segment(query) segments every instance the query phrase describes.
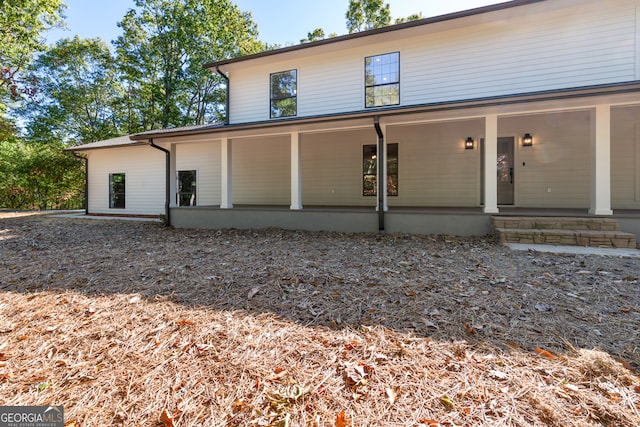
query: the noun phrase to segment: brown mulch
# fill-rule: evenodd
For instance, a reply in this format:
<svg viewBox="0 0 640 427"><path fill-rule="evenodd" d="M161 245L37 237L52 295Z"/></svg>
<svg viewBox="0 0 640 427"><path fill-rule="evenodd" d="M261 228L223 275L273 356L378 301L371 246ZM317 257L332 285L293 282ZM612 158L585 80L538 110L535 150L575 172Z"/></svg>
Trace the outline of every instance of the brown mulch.
<svg viewBox="0 0 640 427"><path fill-rule="evenodd" d="M153 223L71 219L52 216L0 213L0 405L63 405L68 426L528 426L639 426L640 418L640 259L584 255L559 255L513 251L484 238L303 232L276 230L174 230Z"/></svg>

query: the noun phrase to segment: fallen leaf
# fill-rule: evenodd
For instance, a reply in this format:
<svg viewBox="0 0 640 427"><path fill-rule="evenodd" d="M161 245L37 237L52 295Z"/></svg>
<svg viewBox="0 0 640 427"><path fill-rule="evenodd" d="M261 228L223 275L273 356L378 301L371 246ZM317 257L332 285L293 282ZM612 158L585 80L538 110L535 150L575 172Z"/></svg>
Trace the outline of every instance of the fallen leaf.
<svg viewBox="0 0 640 427"><path fill-rule="evenodd" d="M541 312L548 312L553 310L552 306L548 304L544 303L538 303L534 305L535 309Z"/></svg>
<svg viewBox="0 0 640 427"><path fill-rule="evenodd" d="M490 370L489 373L490 376L496 379L503 380L505 380L509 378L508 374L502 372L497 370Z"/></svg>
<svg viewBox="0 0 640 427"><path fill-rule="evenodd" d="M557 356L556 356L550 352L541 348L534 348L534 351L542 356L546 357L552 360L558 359L557 358Z"/></svg>
<svg viewBox="0 0 640 427"><path fill-rule="evenodd" d="M260 287L254 287L249 291L247 295L247 299L250 299L258 293L260 289Z"/></svg>
<svg viewBox="0 0 640 427"><path fill-rule="evenodd" d="M418 294L416 292L412 290L409 290L405 292L405 295L409 297L414 297Z"/></svg>
<svg viewBox="0 0 640 427"><path fill-rule="evenodd" d="M335 426L336 427L348 427L349 423L349 421L346 417L346 416L343 409L336 417Z"/></svg>
<svg viewBox="0 0 640 427"><path fill-rule="evenodd" d="M623 366L625 368L633 373L635 373L635 371L633 367L625 360L623 359L619 359L619 361Z"/></svg>
<svg viewBox="0 0 640 427"><path fill-rule="evenodd" d="M176 322L180 325L183 326L191 325L193 325L196 323L192 320L184 319L180 319Z"/></svg>
<svg viewBox="0 0 640 427"><path fill-rule="evenodd" d="M463 324L465 328L465 333L468 335L474 335L478 332L472 326L465 322Z"/></svg>
<svg viewBox="0 0 640 427"><path fill-rule="evenodd" d="M418 421L422 424L425 424L429 427L440 427L440 423L436 420L423 418Z"/></svg>
<svg viewBox="0 0 640 427"><path fill-rule="evenodd" d="M397 394L394 390L390 388L386 388L385 390L389 401L392 406L395 402L397 398Z"/></svg>
<svg viewBox="0 0 640 427"><path fill-rule="evenodd" d="M163 423L164 427L175 427L175 425L173 419L167 409L164 409L160 417L160 421Z"/></svg>
<svg viewBox="0 0 640 427"><path fill-rule="evenodd" d="M454 407L454 403L453 402L447 395L443 395L440 399L441 403L448 409L452 409Z"/></svg>
<svg viewBox="0 0 640 427"><path fill-rule="evenodd" d="M640 385L636 385L634 388L634 390L636 393L640 393Z"/></svg>

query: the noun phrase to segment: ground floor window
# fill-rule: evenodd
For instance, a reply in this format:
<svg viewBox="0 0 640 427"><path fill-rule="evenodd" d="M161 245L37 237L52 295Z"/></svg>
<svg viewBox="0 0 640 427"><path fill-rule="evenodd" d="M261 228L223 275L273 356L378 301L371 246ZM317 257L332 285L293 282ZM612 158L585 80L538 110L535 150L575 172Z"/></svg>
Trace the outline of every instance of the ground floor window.
<svg viewBox="0 0 640 427"><path fill-rule="evenodd" d="M109 175L109 184L110 188L109 195L109 207L116 209L125 209L125 173L114 173Z"/></svg>
<svg viewBox="0 0 640 427"><path fill-rule="evenodd" d="M196 206L196 170L188 170L186 171L178 171L177 181L177 202L178 206Z"/></svg>
<svg viewBox="0 0 640 427"><path fill-rule="evenodd" d="M377 196L377 146L374 144L363 146L363 196ZM398 143L387 144L387 196L398 196Z"/></svg>

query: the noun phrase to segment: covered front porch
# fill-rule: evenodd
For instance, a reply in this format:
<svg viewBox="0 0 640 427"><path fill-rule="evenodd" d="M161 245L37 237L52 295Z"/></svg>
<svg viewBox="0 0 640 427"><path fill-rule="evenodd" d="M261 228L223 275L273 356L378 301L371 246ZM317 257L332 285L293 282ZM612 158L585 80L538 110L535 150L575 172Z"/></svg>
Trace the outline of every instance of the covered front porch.
<svg viewBox="0 0 640 427"><path fill-rule="evenodd" d="M393 233L484 235L489 232L491 215L506 215L609 216L618 218L626 230L640 235L640 107L633 93L613 92L602 94L550 95L533 99L494 100L456 106L433 106L404 111L381 111L376 115L333 118L225 128L194 134L160 136L152 141L170 152L169 185L171 224L178 227L215 228L251 228L278 227L292 229L367 232L382 230ZM179 177L186 176L193 180L187 192Z"/></svg>

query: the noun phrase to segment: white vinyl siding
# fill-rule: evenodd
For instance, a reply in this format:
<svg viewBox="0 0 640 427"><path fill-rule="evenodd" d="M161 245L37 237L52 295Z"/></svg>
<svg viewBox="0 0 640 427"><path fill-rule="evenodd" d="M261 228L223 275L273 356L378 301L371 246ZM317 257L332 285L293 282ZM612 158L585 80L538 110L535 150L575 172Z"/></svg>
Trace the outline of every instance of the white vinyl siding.
<svg viewBox="0 0 640 427"><path fill-rule="evenodd" d="M611 109L611 181L612 209L640 209L640 107L623 107Z"/></svg>
<svg viewBox="0 0 640 427"><path fill-rule="evenodd" d="M176 144L176 170L196 170L197 174L197 206L206 206L219 205L221 198L221 186L220 145L220 141L209 141L205 142Z"/></svg>
<svg viewBox="0 0 640 427"><path fill-rule="evenodd" d="M378 140L373 127L369 130L358 130L342 132L332 132L303 135L301 147L302 182L302 197L303 205L338 206L375 206L377 198L373 197L366 197L362 195L362 155L363 145L376 144Z"/></svg>
<svg viewBox="0 0 640 427"><path fill-rule="evenodd" d="M273 137L232 139L232 178L233 204L238 205L290 205L290 185L291 169L290 140L289 136L277 136Z"/></svg>
<svg viewBox="0 0 640 427"><path fill-rule="evenodd" d="M523 207L554 208L589 208L590 203L591 149L591 112L586 110L573 112L555 113L499 118L498 128L500 136L511 136L516 137L515 187L516 206ZM530 148L521 146L520 140L525 132L533 135L533 144Z"/></svg>
<svg viewBox="0 0 640 427"><path fill-rule="evenodd" d="M480 206L480 158L478 149L465 150L464 141L469 136L476 140L484 131L484 122L480 120L471 120L409 126L387 127L387 143L397 142L399 146L399 197L388 197L388 206L426 206L465 207Z"/></svg>
<svg viewBox="0 0 640 427"><path fill-rule="evenodd" d="M89 206L89 214L154 215L164 214L165 201L165 154L148 146L130 147L100 149L88 151L87 155L89 160ZM109 175L115 173L125 173L126 197L125 209L109 209Z"/></svg>
<svg viewBox="0 0 640 427"><path fill-rule="evenodd" d="M543 2L465 18L372 36L335 45L323 46L234 65L231 72L231 123L239 123L269 120L269 74L284 69L298 69L298 117L364 110L364 77L363 62L365 57L396 51L400 52L401 88L400 106L454 101L630 81L636 79L636 2L627 0L591 1L560 0Z"/></svg>

